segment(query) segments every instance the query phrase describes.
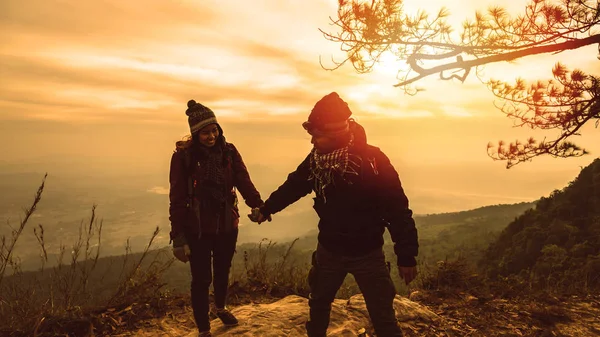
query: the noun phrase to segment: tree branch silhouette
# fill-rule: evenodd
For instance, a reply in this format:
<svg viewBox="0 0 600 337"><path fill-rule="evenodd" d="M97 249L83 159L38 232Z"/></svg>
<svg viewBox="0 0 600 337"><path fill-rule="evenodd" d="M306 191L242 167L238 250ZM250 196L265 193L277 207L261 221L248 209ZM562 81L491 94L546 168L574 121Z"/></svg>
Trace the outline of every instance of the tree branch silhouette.
<svg viewBox="0 0 600 337"><path fill-rule="evenodd" d="M512 16L502 7L491 7L484 13L476 11L473 19L465 20L459 33L445 21L450 12L443 7L433 17L422 10L411 16L403 12L403 0L340 0L336 19L330 19L337 32L331 33L320 30L325 38L340 45L346 56L342 61L332 60L334 67L321 66L328 70L334 70L349 62L358 73L369 73L384 53L391 53L401 62L407 62L408 70L399 66L397 87L409 92L411 85L437 73L441 80L458 80L463 83L473 71L484 65L500 62L508 62L533 55L553 54L597 44L600 52L600 33L593 30L600 25L600 2L585 0L530 0L520 15ZM498 147L488 146L488 153L493 159L507 161L507 168L541 155L550 155L556 157L572 157L586 155L587 151L568 140L577 135L584 124L594 119L599 119L598 77L577 70L569 71L558 62L553 70L553 80L534 82L529 88L520 78L515 86L493 79L484 81L493 94L504 103L497 106L510 118L514 119L517 125L547 130L554 129L560 132L554 139L538 142L531 138L525 142L499 143Z"/></svg>

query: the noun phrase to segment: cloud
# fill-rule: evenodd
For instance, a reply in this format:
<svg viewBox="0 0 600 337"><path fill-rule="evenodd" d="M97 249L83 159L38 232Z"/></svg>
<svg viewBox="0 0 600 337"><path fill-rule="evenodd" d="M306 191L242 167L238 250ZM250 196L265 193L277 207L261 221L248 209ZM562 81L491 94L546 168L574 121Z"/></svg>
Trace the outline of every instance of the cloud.
<svg viewBox="0 0 600 337"><path fill-rule="evenodd" d="M382 148L397 167L408 191L414 191L419 210L430 206L433 189L457 192L457 200L471 200L537 196L550 186L562 187L580 166L589 163L591 156L567 161L538 159L510 171L487 157L485 147L491 139L526 139L529 135L542 136L547 133L510 127L513 123L492 105L496 99L474 75L461 83L432 76L417 84L426 90L412 97L392 85L398 82L392 69L386 67L370 74L357 74L349 63L334 71L323 70L318 59L331 66L330 57L340 61L345 56L339 45L326 40L317 29L336 32L328 17L335 17L337 0L295 1L181 0L174 2L158 1L89 1L63 0L59 2L6 0L0 2L0 108L0 152L8 163L19 163L22 167L59 173L82 172L97 177L147 174L155 179L144 183L150 193L163 194L173 143L188 132L186 102L192 98L214 109L229 141L235 142L262 191L275 189L310 151L310 136L300 127L317 100L335 90L348 102L356 118L364 124L371 143ZM512 64L500 63L485 68L485 77L500 75L509 82L520 75L548 78L556 58L526 58ZM495 1L452 3L440 0L429 2L406 2L407 13L413 14L412 5L436 8L447 4L460 21ZM597 51L591 47L557 56L570 67L577 65L591 73L598 73ZM592 126L584 128L581 144L598 154L598 135Z"/></svg>
<svg viewBox="0 0 600 337"><path fill-rule="evenodd" d="M113 110L113 114L136 113L136 111L155 110L154 117L171 115L167 111L183 113L187 99L194 98L208 105L226 107L233 111L236 106L239 113L251 113L262 105L262 112L268 114L271 106L289 107L299 102L302 96L314 100L306 89L294 87L269 91L260 91L251 86L235 86L208 81L180 78L163 73L124 67L115 69L70 66L62 63L10 57L1 57L0 64L4 69L2 75L13 80L0 83L0 103L3 110L14 117L28 115L39 115L56 109L76 120L82 117L84 113L92 116ZM6 113L3 118L9 117Z"/></svg>
<svg viewBox="0 0 600 337"><path fill-rule="evenodd" d="M244 117L294 114L308 111L319 97L336 90L356 107L355 111L376 111L380 114L404 117L430 116L429 108L405 109L407 99L396 101L390 97L401 91L381 83L378 77L371 78L357 74L349 65L333 72L322 69L318 62L318 56L326 53L334 46L322 37L316 28L326 22L327 12L336 8L331 1L316 2L312 7L292 3L276 5L258 2L253 7L236 6L237 2L227 1L220 6L203 3L180 2L166 7L163 2L152 1L142 4L115 2L90 3L67 1L60 7L36 0L27 8L14 1L8 1L1 17L7 43L0 47L0 64L3 80L0 84L0 107L3 119L34 118L49 120L96 122L108 119L117 120L130 119L151 122L167 122L179 119L188 99L193 98L217 109L220 114ZM307 15L299 24L283 25L295 16L291 13ZM265 20L256 22L257 13L265 14ZM228 22L216 30L216 23ZM315 15L316 10L323 10L322 15Z"/></svg>
<svg viewBox="0 0 600 337"><path fill-rule="evenodd" d="M169 189L161 186L156 186L147 190L147 192L162 195L168 195L169 193Z"/></svg>
<svg viewBox="0 0 600 337"><path fill-rule="evenodd" d="M171 4L156 0L142 2L81 2L66 0L59 6L39 0L30 0L27 7L14 0L3 1L0 16L0 37L5 41L0 48L0 119L35 119L80 122L110 122L175 123L181 121L186 101L193 98L214 108L220 116L246 119L306 114L318 99L332 91L337 91L348 101L357 116L368 118L437 118L446 116L459 118L491 115L494 96L473 76L463 84L430 77L419 84L427 90L415 96L405 95L402 89L391 87L396 82L392 73L357 74L349 63L336 71L326 71L319 65L318 58L333 56L337 59L344 56L337 45L323 38L317 28L328 30L328 16L335 16L336 2L328 0L306 3L259 1L245 6L234 0L215 2L179 1ZM523 68L498 68L502 74L530 74Z"/></svg>
<svg viewBox="0 0 600 337"><path fill-rule="evenodd" d="M189 34L191 27L214 27L218 20L214 8L202 2L190 1L165 2L160 0L128 1L109 0L105 1L63 1L59 3L40 0L29 0L25 3L14 0L4 0L0 12L0 26L5 35L13 38L9 41L21 46L30 42L37 42L37 44L28 46L33 50L50 48L52 44L75 44L92 46L99 43L104 46L123 47L135 42L165 39L175 40L179 37L189 39L180 35L184 31ZM40 45L44 38L51 40Z"/></svg>
<svg viewBox="0 0 600 337"><path fill-rule="evenodd" d="M207 40L202 44L174 39L162 40L159 35L154 43L155 50L142 56L143 48L150 48L134 36L130 37L132 46L142 45L140 53L136 54L121 46L114 46L102 39L81 44L66 43L60 34L75 34L72 29L64 33L60 24L47 40L36 41L37 47L33 53L16 43L10 51L0 52L0 64L4 80L0 84L0 102L5 118L29 117L51 119L97 120L96 116L105 115L110 110L119 115L131 113L136 109L161 111L179 109L191 98L223 108L225 113L251 114L256 113L271 114L296 113L336 87L345 87L361 81L357 74L338 72L334 74L324 71L311 57L283 46L275 46L263 42L240 38L232 43L224 44L224 37ZM16 10L14 16L23 15L22 22L28 22L29 16ZM58 43L58 47L46 42L55 39ZM43 29L42 23L29 29ZM109 54L104 48L111 49ZM344 81L342 86L336 84Z"/></svg>

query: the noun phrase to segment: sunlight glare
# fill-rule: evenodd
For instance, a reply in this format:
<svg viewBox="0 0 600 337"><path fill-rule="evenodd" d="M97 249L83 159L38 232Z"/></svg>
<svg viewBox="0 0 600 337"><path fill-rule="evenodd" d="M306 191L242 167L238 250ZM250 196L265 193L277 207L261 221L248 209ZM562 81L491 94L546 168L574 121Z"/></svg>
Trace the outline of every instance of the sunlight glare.
<svg viewBox="0 0 600 337"><path fill-rule="evenodd" d="M404 73L409 70L409 68L405 61L399 60L397 56L390 51L386 51L380 56L379 60L373 67L374 72L375 72L386 77L396 77L400 71Z"/></svg>

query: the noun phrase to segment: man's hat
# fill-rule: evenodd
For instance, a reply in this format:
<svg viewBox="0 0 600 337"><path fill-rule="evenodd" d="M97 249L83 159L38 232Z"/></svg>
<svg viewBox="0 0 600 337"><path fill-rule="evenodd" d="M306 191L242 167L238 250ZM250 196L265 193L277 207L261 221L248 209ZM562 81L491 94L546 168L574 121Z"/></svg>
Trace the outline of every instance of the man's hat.
<svg viewBox="0 0 600 337"><path fill-rule="evenodd" d="M303 123L303 127L312 135L326 135L335 136L344 134L349 131L349 124L348 120L352 113L346 102L342 100L336 92L332 92L324 97L315 104L309 116L307 121Z"/></svg>

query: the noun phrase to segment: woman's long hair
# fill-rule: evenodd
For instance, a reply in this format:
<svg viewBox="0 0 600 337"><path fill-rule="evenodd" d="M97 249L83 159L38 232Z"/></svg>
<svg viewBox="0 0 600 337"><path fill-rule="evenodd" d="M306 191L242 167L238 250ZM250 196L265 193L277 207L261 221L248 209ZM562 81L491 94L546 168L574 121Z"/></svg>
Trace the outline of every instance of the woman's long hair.
<svg viewBox="0 0 600 337"><path fill-rule="evenodd" d="M194 141L193 138L194 138L193 135L190 134L183 137L182 140L180 140L175 143L176 149L177 150L184 150L192 147Z"/></svg>

